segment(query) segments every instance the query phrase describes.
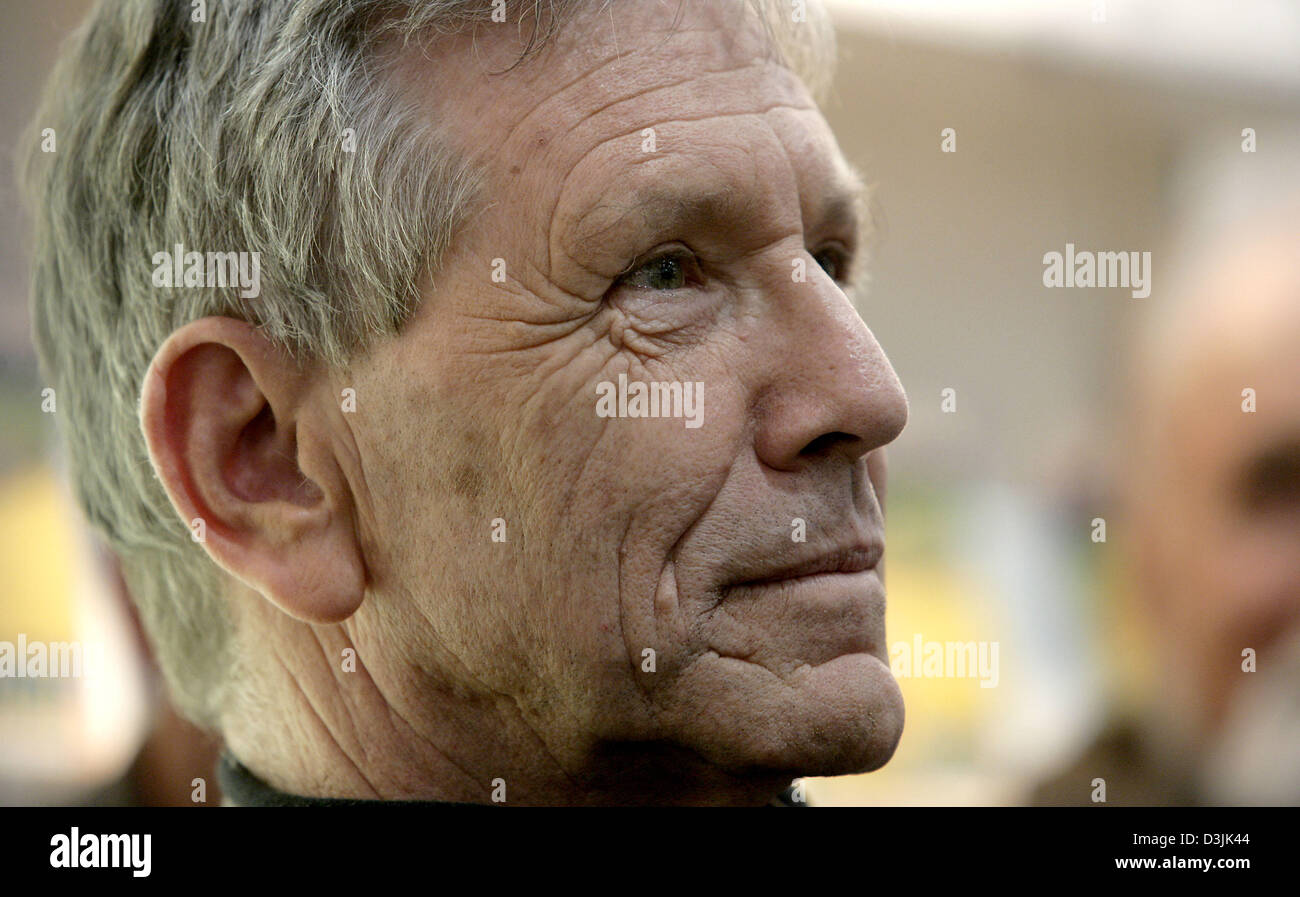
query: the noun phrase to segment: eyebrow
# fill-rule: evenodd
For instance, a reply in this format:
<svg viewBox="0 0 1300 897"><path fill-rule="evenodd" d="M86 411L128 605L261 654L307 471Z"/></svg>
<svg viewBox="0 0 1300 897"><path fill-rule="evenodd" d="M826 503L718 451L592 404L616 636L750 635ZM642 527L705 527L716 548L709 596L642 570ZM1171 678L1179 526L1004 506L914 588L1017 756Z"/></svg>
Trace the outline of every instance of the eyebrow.
<svg viewBox="0 0 1300 897"><path fill-rule="evenodd" d="M623 207L617 220L621 222L626 217L635 215L651 226L664 222L676 227L689 227L718 222L732 222L750 220L761 213L763 202L754 195L718 187L687 193L660 185L647 190L639 191L617 204L601 204L600 209Z"/></svg>
<svg viewBox="0 0 1300 897"><path fill-rule="evenodd" d="M851 220L843 225L854 235L854 241L846 289L851 302L855 304L865 299L871 279L870 253L879 234L873 201L874 193L858 167L844 159L841 170L842 188L834 192L828 205L833 207L823 214L831 221L840 215Z"/></svg>
<svg viewBox="0 0 1300 897"><path fill-rule="evenodd" d="M761 217L766 200L756 194L720 187L686 193L659 185L633 194L625 200L602 202L585 210L580 220L591 228L584 227L584 239L592 239L600 231L620 226L629 216L637 215L647 226L665 222L673 228L689 228L717 222L740 223ZM820 197L815 198L809 229L831 228L847 232L857 247L865 243L874 230L869 201L870 190L857 168L846 162L837 167L839 174L835 181L826 184ZM604 218L605 213L615 213L612 219Z"/></svg>
<svg viewBox="0 0 1300 897"><path fill-rule="evenodd" d="M851 231L857 240L858 247L865 245L876 231L871 205L872 190L857 167L844 160L840 172L838 184L829 187L822 201L821 218L835 226Z"/></svg>

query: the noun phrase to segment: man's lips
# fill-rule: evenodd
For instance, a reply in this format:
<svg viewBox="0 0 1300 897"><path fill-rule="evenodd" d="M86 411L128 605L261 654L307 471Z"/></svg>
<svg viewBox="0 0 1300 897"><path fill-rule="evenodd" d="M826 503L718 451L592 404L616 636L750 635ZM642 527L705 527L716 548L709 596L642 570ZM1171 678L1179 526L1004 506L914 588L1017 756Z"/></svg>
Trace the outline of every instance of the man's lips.
<svg viewBox="0 0 1300 897"><path fill-rule="evenodd" d="M883 662L885 593L877 568L883 554L883 542L863 542L844 549L818 552L798 551L808 546L796 545L797 554L745 569L745 573L719 591L729 610L722 618L741 631L736 643L752 649L755 633L762 633L763 650L777 657L796 657L815 666L848 654L870 654Z"/></svg>
<svg viewBox="0 0 1300 897"><path fill-rule="evenodd" d="M875 541L803 558L798 558L783 564L760 568L755 575L729 584L726 588L741 588L780 584L830 574L852 574L872 570L877 566L883 553L883 544Z"/></svg>

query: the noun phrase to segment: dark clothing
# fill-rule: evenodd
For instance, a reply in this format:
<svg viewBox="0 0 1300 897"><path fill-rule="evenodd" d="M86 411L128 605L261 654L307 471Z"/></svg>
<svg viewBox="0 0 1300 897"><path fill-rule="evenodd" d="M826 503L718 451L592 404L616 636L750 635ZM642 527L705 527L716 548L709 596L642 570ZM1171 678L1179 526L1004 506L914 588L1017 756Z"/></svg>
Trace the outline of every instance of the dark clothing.
<svg viewBox="0 0 1300 897"><path fill-rule="evenodd" d="M260 779L228 752L223 752L219 764L218 775L223 794L235 806L314 807L397 806L432 807L486 807L492 805L441 801L416 801L412 800L392 801L362 799L307 797L280 791ZM769 806L803 806L793 800L793 787L775 797Z"/></svg>
<svg viewBox="0 0 1300 897"><path fill-rule="evenodd" d="M309 807L344 807L374 805L431 807L444 806L481 807L487 805L438 801L389 801L361 799L309 797L283 792L261 780L228 752L222 752L218 772L223 793L235 806Z"/></svg>

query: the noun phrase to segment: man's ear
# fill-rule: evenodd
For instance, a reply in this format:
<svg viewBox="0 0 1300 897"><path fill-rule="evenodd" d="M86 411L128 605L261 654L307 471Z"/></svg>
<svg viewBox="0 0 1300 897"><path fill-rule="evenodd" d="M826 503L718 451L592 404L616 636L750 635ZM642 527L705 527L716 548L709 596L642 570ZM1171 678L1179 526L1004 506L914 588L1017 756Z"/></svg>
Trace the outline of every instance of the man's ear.
<svg viewBox="0 0 1300 897"><path fill-rule="evenodd" d="M301 371L293 359L248 323L227 317L208 317L189 323L173 333L159 349L145 377L141 400L141 421L150 459L179 515L215 562L297 619L314 623L336 623L348 618L360 606L364 593L365 565L355 532L353 495L332 451L330 408L312 400L313 373Z"/></svg>

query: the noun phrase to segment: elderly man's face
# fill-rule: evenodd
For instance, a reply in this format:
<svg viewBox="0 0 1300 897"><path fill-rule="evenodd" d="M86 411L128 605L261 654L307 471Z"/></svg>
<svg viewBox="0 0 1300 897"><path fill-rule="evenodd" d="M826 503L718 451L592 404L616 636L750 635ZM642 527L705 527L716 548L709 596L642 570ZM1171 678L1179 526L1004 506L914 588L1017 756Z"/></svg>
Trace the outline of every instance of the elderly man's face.
<svg viewBox="0 0 1300 897"><path fill-rule="evenodd" d="M628 4L579 20L541 55L504 74L516 45L489 33L450 41L432 61L417 55L406 73L428 84L430 113L458 123L450 137L488 162L487 206L458 238L420 311L399 337L380 346L357 371L358 403L371 405L349 421L365 483L362 528L381 628L372 633L377 650L398 650L433 687L471 696L505 695L554 760L579 777L625 746L683 768L759 777L862 771L887 762L901 733L904 709L885 654L882 514L867 455L898 436L907 418L906 400L893 369L843 291L858 241L852 177L825 122L797 78L764 54L762 38L722 4L691 4L677 28L656 4ZM687 383L702 402L701 425L682 417L613 416L597 410L602 388L617 390L622 375L628 383Z"/></svg>

